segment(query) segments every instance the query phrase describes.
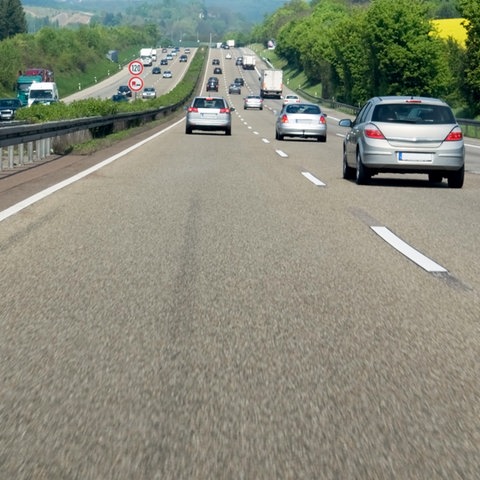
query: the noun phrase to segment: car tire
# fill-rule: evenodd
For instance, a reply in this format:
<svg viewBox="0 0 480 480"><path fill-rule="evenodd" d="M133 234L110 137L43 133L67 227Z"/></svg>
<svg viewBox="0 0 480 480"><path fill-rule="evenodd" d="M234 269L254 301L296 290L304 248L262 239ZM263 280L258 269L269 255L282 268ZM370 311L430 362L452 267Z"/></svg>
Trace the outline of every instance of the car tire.
<svg viewBox="0 0 480 480"><path fill-rule="evenodd" d="M185 130L185 133L188 134L192 134L192 128L187 126Z"/></svg>
<svg viewBox="0 0 480 480"><path fill-rule="evenodd" d="M263 110L263 107L261 107L258 109Z"/></svg>
<svg viewBox="0 0 480 480"><path fill-rule="evenodd" d="M277 132L279 131L276 131L275 136L276 140L282 141L284 138L285 137Z"/></svg>
<svg viewBox="0 0 480 480"><path fill-rule="evenodd" d="M464 179L464 166L462 166L459 170L451 172L450 171L447 178L448 182L448 187L451 188L461 188L463 187Z"/></svg>
<svg viewBox="0 0 480 480"><path fill-rule="evenodd" d="M227 128L225 131L225 134L228 136L232 135L231 134L231 128Z"/></svg>
<svg viewBox="0 0 480 480"><path fill-rule="evenodd" d="M359 185L363 185L367 184L370 178L370 175L367 168L364 165L361 158L360 152L357 152L356 165L356 183Z"/></svg>
<svg viewBox="0 0 480 480"><path fill-rule="evenodd" d="M325 143L327 139L327 137L325 136L319 136L318 138L317 136L317 141L320 142Z"/></svg>
<svg viewBox="0 0 480 480"><path fill-rule="evenodd" d="M356 175L355 169L349 166L347 162L346 153L344 149L343 156L343 178L347 180L351 180L355 179Z"/></svg>

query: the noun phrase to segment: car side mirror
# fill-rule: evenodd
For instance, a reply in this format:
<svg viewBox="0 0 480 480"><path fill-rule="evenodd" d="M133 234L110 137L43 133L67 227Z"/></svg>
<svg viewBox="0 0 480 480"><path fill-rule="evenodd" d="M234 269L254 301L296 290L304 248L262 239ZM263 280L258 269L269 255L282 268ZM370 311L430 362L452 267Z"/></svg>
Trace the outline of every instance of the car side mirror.
<svg viewBox="0 0 480 480"><path fill-rule="evenodd" d="M339 121L339 126L350 128L352 127L353 123L351 119L343 119Z"/></svg>

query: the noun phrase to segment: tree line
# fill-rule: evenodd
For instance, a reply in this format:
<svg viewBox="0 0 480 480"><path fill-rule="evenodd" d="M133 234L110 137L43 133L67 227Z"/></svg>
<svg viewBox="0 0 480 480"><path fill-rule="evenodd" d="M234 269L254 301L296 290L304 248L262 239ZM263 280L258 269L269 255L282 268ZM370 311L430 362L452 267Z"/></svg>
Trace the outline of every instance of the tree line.
<svg viewBox="0 0 480 480"><path fill-rule="evenodd" d="M322 83L322 96L350 104L359 105L372 96L408 94L441 97L455 107L463 109L463 115L474 116L480 112L480 11L477 0L459 0L455 8L445 2L436 5L439 9L452 15L458 14L464 18L468 36L466 45L462 46L452 39L442 39L436 34L431 21L439 10L432 9L432 3L421 0L376 0L354 3L341 0L319 0L309 3L303 0L292 0L265 18L263 23L254 27L251 40L264 43L271 39L276 40L276 53L293 67L304 71L311 84Z"/></svg>

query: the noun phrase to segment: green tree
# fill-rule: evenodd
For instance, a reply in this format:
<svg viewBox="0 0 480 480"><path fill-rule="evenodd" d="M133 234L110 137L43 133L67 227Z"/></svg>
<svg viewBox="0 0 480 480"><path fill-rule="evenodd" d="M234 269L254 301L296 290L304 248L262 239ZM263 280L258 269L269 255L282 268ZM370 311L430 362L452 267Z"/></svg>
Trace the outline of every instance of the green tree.
<svg viewBox="0 0 480 480"><path fill-rule="evenodd" d="M444 67L441 63L441 41L431 35L431 24L427 15L427 4L421 0L414 2L410 0L373 0L366 14L366 21L369 28L365 31L366 43L369 47L365 60L369 64L373 86L372 94L378 95L393 94L409 94L438 95L442 93Z"/></svg>
<svg viewBox="0 0 480 480"><path fill-rule="evenodd" d="M27 24L24 10L20 0L0 0L0 41L20 33L27 33Z"/></svg>
<svg viewBox="0 0 480 480"><path fill-rule="evenodd" d="M460 0L460 7L464 18L466 19L465 26L467 30L467 34L465 60L465 88L464 93L473 109L475 114L480 112L480 3L476 0Z"/></svg>

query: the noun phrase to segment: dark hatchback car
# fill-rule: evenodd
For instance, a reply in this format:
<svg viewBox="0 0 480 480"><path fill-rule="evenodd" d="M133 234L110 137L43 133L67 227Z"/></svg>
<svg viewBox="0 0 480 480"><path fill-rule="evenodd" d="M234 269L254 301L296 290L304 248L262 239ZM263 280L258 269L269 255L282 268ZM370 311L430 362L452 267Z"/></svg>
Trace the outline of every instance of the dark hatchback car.
<svg viewBox="0 0 480 480"><path fill-rule="evenodd" d="M128 85L122 85L118 87L117 93L123 95L127 97L132 97L132 92Z"/></svg>
<svg viewBox="0 0 480 480"><path fill-rule="evenodd" d="M153 67L152 72L152 74L161 74L161 68L157 66L155 67Z"/></svg>
<svg viewBox="0 0 480 480"><path fill-rule="evenodd" d="M13 120L15 116L17 110L22 107L21 101L17 98L5 98L0 100L0 120Z"/></svg>
<svg viewBox="0 0 480 480"><path fill-rule="evenodd" d="M219 67L215 67L213 71L214 74L222 74L222 69Z"/></svg>
<svg viewBox="0 0 480 480"><path fill-rule="evenodd" d="M213 91L218 92L218 82L213 82L209 81L206 86L206 91Z"/></svg>

